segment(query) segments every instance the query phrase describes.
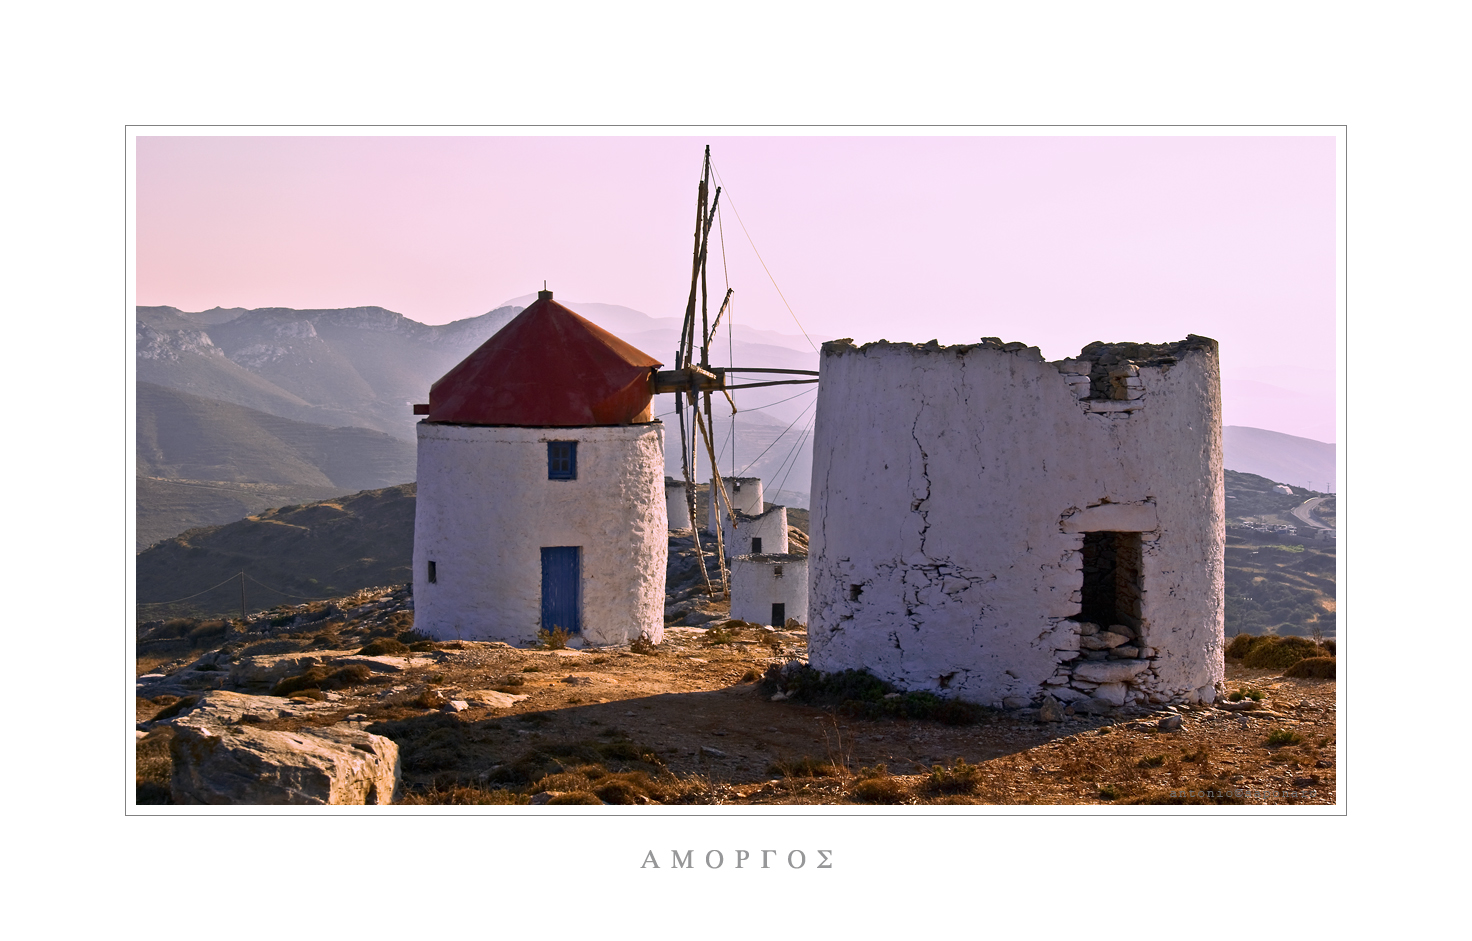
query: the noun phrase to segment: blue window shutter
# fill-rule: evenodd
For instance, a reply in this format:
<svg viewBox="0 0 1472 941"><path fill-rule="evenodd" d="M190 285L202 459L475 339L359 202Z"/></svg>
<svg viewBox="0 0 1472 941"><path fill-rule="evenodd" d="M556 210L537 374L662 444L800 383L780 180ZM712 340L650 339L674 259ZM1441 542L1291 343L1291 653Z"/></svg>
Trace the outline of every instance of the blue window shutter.
<svg viewBox="0 0 1472 941"><path fill-rule="evenodd" d="M577 478L577 441L550 441L547 446L548 462L548 479L555 480L573 480Z"/></svg>

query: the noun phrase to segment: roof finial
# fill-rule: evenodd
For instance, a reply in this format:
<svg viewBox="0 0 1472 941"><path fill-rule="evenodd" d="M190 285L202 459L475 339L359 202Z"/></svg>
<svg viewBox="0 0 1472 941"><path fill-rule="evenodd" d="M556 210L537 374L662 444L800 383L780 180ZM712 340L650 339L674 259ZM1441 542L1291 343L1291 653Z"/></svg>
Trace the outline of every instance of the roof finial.
<svg viewBox="0 0 1472 941"><path fill-rule="evenodd" d="M544 288L538 292L538 300L548 300L552 299L553 293L545 287L547 283L544 279Z"/></svg>

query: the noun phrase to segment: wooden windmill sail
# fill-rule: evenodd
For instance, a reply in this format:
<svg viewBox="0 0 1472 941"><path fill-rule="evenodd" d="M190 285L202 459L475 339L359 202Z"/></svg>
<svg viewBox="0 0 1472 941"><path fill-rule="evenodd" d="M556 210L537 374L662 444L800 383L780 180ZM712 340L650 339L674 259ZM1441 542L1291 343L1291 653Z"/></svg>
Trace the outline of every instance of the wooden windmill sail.
<svg viewBox="0 0 1472 941"><path fill-rule="evenodd" d="M709 360L710 342L723 316L728 314L734 290L728 287L714 319L710 320L707 263L710 236L722 192L718 185L712 197L710 148L707 144L698 192L691 284L674 369L657 371L654 380L654 393L673 392L679 420L683 473L696 553L708 594L728 591L722 529L718 521L711 521L716 540L719 569L719 588L713 585L705 565L696 520L695 489L700 450L704 448L711 465L713 506L719 514L721 506L735 522L730 500L720 477L713 437L712 396L718 392L725 396L734 414L737 410L731 390L789 384L817 383L817 371L753 367L714 367ZM729 384L727 374L783 374L814 377ZM700 311L698 345L696 319L697 294ZM691 412L689 434L686 428L686 408Z"/></svg>

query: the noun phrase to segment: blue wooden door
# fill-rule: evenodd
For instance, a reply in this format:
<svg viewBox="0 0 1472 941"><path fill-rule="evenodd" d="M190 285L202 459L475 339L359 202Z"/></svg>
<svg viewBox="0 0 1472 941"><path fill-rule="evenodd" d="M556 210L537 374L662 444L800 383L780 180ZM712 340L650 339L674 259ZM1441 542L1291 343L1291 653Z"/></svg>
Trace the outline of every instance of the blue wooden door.
<svg viewBox="0 0 1472 941"><path fill-rule="evenodd" d="M580 547L541 547L542 577L542 597L541 616L542 628L550 632L559 626L570 634L581 630L580 610L581 606Z"/></svg>

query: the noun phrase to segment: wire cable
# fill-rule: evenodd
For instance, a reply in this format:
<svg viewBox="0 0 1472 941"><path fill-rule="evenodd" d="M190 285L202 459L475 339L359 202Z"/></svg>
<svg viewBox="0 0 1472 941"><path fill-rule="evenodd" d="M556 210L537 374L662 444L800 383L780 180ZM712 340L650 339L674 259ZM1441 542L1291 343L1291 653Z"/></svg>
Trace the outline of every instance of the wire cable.
<svg viewBox="0 0 1472 941"><path fill-rule="evenodd" d="M183 598L162 602L136 602L136 606L158 606L174 604L200 596L216 589L243 576L243 571L230 576L220 583L204 590Z"/></svg>
<svg viewBox="0 0 1472 941"><path fill-rule="evenodd" d="M252 582L265 589L285 596L307 601L322 600L319 598L315 598L293 594L265 585L257 580L253 577L246 574L246 578Z"/></svg>
<svg viewBox="0 0 1472 941"><path fill-rule="evenodd" d="M814 389L805 390L792 396L765 405L746 408L742 410L745 413L761 410L790 401L803 395L811 394L817 391L815 387Z"/></svg>
<svg viewBox="0 0 1472 941"><path fill-rule="evenodd" d="M814 351L818 351L816 346L811 339L776 282L744 224L738 211L734 206L734 202L729 195L729 190L712 161L712 170L726 192L728 201L737 217L738 221L761 264L795 322Z"/></svg>
<svg viewBox="0 0 1472 941"><path fill-rule="evenodd" d="M803 442L807 437L812 427L812 419L801 434L789 457L792 458L791 464L787 467L787 472L777 486L774 495L780 494L787 477L795 467L797 462L796 457L800 452ZM779 472L781 467L779 464Z"/></svg>
<svg viewBox="0 0 1472 941"><path fill-rule="evenodd" d="M812 408L813 403L810 403L793 421L791 424L770 443L766 449L744 468L739 476L744 476L746 472L770 450L799 421L806 415L808 409Z"/></svg>

